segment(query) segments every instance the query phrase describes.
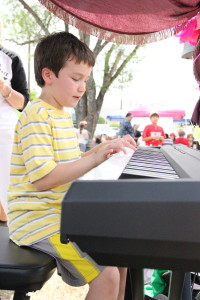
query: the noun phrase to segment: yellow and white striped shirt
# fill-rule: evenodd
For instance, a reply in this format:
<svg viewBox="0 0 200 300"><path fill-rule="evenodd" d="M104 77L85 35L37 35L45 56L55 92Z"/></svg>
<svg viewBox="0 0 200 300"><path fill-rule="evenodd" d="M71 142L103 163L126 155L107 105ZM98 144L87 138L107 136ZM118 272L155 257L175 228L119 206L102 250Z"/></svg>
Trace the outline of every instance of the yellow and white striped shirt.
<svg viewBox="0 0 200 300"><path fill-rule="evenodd" d="M48 174L55 168L57 164L71 162L77 160L80 156L80 152L77 139L76 134L70 114L64 110L60 110L37 98L28 105L21 115L16 126L11 163L11 181L8 194L9 198L9 225L10 237L17 245L30 245L59 232L60 226L61 202L70 185L70 183L44 191L38 191L32 183Z"/></svg>

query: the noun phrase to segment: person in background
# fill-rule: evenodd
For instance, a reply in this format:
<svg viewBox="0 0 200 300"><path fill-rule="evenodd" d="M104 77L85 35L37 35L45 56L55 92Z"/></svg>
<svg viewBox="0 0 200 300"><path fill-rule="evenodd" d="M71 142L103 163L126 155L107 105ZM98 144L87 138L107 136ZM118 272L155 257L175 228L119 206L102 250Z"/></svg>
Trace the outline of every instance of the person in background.
<svg viewBox="0 0 200 300"><path fill-rule="evenodd" d="M133 127L134 140L135 140L137 146L138 144L138 140L141 136L141 133L138 129L140 125L139 124L135 124Z"/></svg>
<svg viewBox="0 0 200 300"><path fill-rule="evenodd" d="M173 143L172 139L170 139L168 134L166 132L165 135L165 139L163 141L162 146L167 145L173 145Z"/></svg>
<svg viewBox="0 0 200 300"><path fill-rule="evenodd" d="M89 135L87 129L85 129L85 123L81 122L80 121L79 128L77 130L77 137L78 139L79 145L81 152L85 152L86 150L86 146L89 140Z"/></svg>
<svg viewBox="0 0 200 300"><path fill-rule="evenodd" d="M183 144L187 146L190 146L188 141L187 138L183 137L185 136L185 131L183 129L179 129L178 132L178 138L175 139L175 144Z"/></svg>
<svg viewBox="0 0 200 300"><path fill-rule="evenodd" d="M142 136L147 146L161 146L165 137L165 134L163 128L160 126L158 126L159 114L156 112L154 112L150 114L150 116L151 124L146 126L144 129Z"/></svg>
<svg viewBox="0 0 200 300"><path fill-rule="evenodd" d="M31 101L21 115L16 125L11 164L11 182L9 188L9 235L11 240L19 246L26 246L47 253L55 258L58 267L58 271L64 281L72 286L81 286L89 283L89 290L86 296L86 300L114 300L124 300L126 273L126 268L108 267L100 266L74 243L70 241L66 244L62 244L60 240L60 225L62 201L70 187L71 183L106 160L113 154L121 151L126 152L125 146L135 150L135 140L130 136L104 142L86 152L81 153L70 113L64 110L64 107L76 107L86 90L86 83L89 78L95 63L94 53L87 46L72 34L65 32L58 32L44 37L40 40L35 49L34 60L35 78L38 85L41 89L41 94L39 98ZM81 190L78 194L81 198Z"/></svg>
<svg viewBox="0 0 200 300"><path fill-rule="evenodd" d="M95 137L95 145L101 144L102 142L102 137L103 136L99 135Z"/></svg>
<svg viewBox="0 0 200 300"><path fill-rule="evenodd" d="M194 143L194 139L193 134L187 134L187 139L190 147L195 148L194 145L197 145Z"/></svg>
<svg viewBox="0 0 200 300"><path fill-rule="evenodd" d="M143 146L141 147L146 146L146 144L143 140L142 134L138 139L137 142L138 143L135 145L139 146Z"/></svg>
<svg viewBox="0 0 200 300"><path fill-rule="evenodd" d="M170 133L169 137L173 142L174 145L176 137L175 133Z"/></svg>
<svg viewBox="0 0 200 300"><path fill-rule="evenodd" d="M133 137L134 137L133 128L131 124L131 121L133 117L131 113L127 113L125 119L122 121L120 125L119 136L122 137L128 134Z"/></svg>
<svg viewBox="0 0 200 300"><path fill-rule="evenodd" d="M112 140L112 138L108 135L106 135L105 138L105 140Z"/></svg>
<svg viewBox="0 0 200 300"><path fill-rule="evenodd" d="M29 99L29 94L26 79L24 68L22 62L20 58L17 54L10 50L2 46L2 29L3 25L0 19L0 225L6 225L7 219L7 212L8 208L7 197L7 190L10 178L10 161L13 141L14 131L15 126L17 121L17 117L16 110L22 110L27 103Z"/></svg>

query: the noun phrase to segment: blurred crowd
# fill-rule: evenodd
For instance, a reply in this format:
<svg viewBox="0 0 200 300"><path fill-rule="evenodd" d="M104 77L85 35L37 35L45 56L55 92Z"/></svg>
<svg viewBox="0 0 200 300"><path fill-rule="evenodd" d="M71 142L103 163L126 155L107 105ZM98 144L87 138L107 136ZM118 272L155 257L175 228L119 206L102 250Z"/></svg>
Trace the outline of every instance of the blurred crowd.
<svg viewBox="0 0 200 300"><path fill-rule="evenodd" d="M77 135L79 142L80 149L84 152L92 148L96 145L101 143L106 140L110 140L118 137L122 137L127 134L131 135L134 139L137 146L161 146L179 144L183 144L189 147L196 149L200 148L198 143L195 139L192 132L187 134L183 127L179 128L174 132L165 132L163 128L158 125L159 117L158 113L155 112L150 114L151 123L145 127L143 131L139 130L141 124L136 124L132 125L133 116L128 112L124 120L120 123L119 130L115 132L112 136L105 133L105 131L102 127L102 133L94 134L93 139L90 133L87 129L87 121L81 121L77 130Z"/></svg>

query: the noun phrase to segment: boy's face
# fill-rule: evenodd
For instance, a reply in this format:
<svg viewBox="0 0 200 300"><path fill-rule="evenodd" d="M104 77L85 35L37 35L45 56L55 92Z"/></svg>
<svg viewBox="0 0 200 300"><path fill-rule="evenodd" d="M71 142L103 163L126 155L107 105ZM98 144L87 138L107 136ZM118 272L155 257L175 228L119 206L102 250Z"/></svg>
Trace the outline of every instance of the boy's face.
<svg viewBox="0 0 200 300"><path fill-rule="evenodd" d="M84 93L86 89L86 83L91 73L92 69L89 65L84 63L85 62L78 63L73 59L67 61L64 67L60 70L57 78L52 71L52 77L50 87L50 104L60 109L63 107L76 107L79 101Z"/></svg>
<svg viewBox="0 0 200 300"><path fill-rule="evenodd" d="M152 124L156 125L158 123L159 117L156 115L152 116L151 115L151 119L150 117Z"/></svg>

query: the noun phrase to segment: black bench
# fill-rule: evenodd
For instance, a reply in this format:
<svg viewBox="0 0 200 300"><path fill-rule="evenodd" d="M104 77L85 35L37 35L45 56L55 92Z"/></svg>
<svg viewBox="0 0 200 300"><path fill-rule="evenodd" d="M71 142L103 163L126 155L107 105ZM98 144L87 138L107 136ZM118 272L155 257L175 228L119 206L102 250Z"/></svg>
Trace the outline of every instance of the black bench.
<svg viewBox="0 0 200 300"><path fill-rule="evenodd" d="M0 290L10 290L14 291L14 296L13 300L21 300L30 299L30 297L26 295L28 292L32 292L41 289L45 282L51 277L55 270L56 266L56 262L54 258L46 254L36 250L25 247L19 247L9 240L8 229L7 227L0 227Z"/></svg>

